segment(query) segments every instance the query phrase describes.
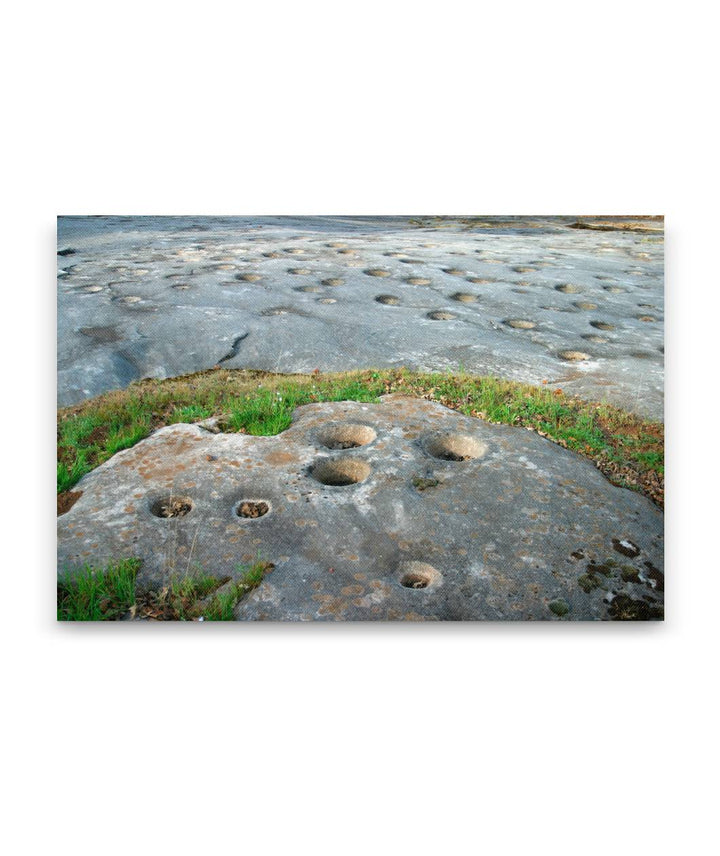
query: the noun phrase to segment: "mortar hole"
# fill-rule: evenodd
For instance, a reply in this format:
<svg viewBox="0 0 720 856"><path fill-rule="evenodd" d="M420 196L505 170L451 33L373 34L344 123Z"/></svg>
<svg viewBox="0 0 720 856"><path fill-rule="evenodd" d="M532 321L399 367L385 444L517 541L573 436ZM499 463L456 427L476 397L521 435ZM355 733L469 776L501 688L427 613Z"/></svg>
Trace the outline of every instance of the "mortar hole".
<svg viewBox="0 0 720 856"><path fill-rule="evenodd" d="M442 575L432 566L426 563L418 561L401 562L398 568L400 585L406 588L413 589L425 589L437 584L441 581Z"/></svg>
<svg viewBox="0 0 720 856"><path fill-rule="evenodd" d="M321 459L312 466L309 474L317 481L328 486L347 486L364 481L371 474L371 467L363 460L349 459Z"/></svg>
<svg viewBox="0 0 720 856"><path fill-rule="evenodd" d="M562 359L566 361L576 362L589 360L591 356L583 352L567 350L558 352L558 356Z"/></svg>
<svg viewBox="0 0 720 856"><path fill-rule="evenodd" d="M166 518L184 517L192 510L192 502L190 498L185 496L166 496L155 501L150 505L150 510L153 515L160 518Z"/></svg>
<svg viewBox="0 0 720 856"><path fill-rule="evenodd" d="M236 507L236 512L239 517L254 519L266 515L270 509L269 503L265 501L247 500L241 500Z"/></svg>
<svg viewBox="0 0 720 856"><path fill-rule="evenodd" d="M322 430L318 436L319 441L326 447L333 450L342 450L367 445L375 440L377 435L374 429L368 426L359 424L345 424L341 425L330 426Z"/></svg>
<svg viewBox="0 0 720 856"><path fill-rule="evenodd" d="M487 445L468 435L456 433L435 434L425 441L425 450L434 457L443 460L461 462L481 457L487 453Z"/></svg>
<svg viewBox="0 0 720 856"><path fill-rule="evenodd" d="M536 326L535 322L524 319L507 319L504 323L509 326L515 329L532 329Z"/></svg>

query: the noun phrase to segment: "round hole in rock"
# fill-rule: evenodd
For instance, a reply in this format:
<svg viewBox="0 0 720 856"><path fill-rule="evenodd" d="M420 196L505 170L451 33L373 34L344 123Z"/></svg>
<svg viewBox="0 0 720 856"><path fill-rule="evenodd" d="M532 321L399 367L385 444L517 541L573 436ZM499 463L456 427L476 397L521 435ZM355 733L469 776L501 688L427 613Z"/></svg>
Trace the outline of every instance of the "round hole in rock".
<svg viewBox="0 0 720 856"><path fill-rule="evenodd" d="M338 459L320 459L310 468L310 474L316 481L329 486L347 486L364 481L371 474L371 466L364 461L351 458L342 458Z"/></svg>
<svg viewBox="0 0 720 856"><path fill-rule="evenodd" d="M405 281L409 284L414 285L430 285L432 281L428 278L424 277L410 277Z"/></svg>
<svg viewBox="0 0 720 856"><path fill-rule="evenodd" d="M326 278L321 281L321 284L334 287L344 284L344 280L341 278Z"/></svg>
<svg viewBox="0 0 720 856"><path fill-rule="evenodd" d="M555 286L555 290L563 293L572 294L579 293L583 291L583 289L576 285L572 284L563 284Z"/></svg>
<svg viewBox="0 0 720 856"><path fill-rule="evenodd" d="M590 355L583 352L568 350L558 352L558 356L562 359L566 361L584 361L590 359Z"/></svg>
<svg viewBox="0 0 720 856"><path fill-rule="evenodd" d="M475 302L477 298L474 294L462 292L457 292L450 296L455 301L467 303Z"/></svg>
<svg viewBox="0 0 720 856"><path fill-rule="evenodd" d="M466 272L463 270L456 268L443 268L443 272L450 275L459 276L463 276Z"/></svg>
<svg viewBox="0 0 720 856"><path fill-rule="evenodd" d="M341 450L363 446L372 443L377 437L375 430L369 426L360 424L347 423L338 425L327 426L319 432L318 439L321 444L330 449Z"/></svg>
<svg viewBox="0 0 720 856"><path fill-rule="evenodd" d="M431 320L453 320L457 317L455 315L449 312L441 311L428 312L426 317Z"/></svg>
<svg viewBox="0 0 720 856"><path fill-rule="evenodd" d="M235 278L239 281L253 282L257 282L262 278L259 274L251 273L240 273L242 274L237 274Z"/></svg>
<svg viewBox="0 0 720 856"><path fill-rule="evenodd" d="M419 589L426 589L438 585L442 580L442 576L439 571L432 566L424 562L418 561L404 561L399 564L398 569L400 585L406 588L418 590Z"/></svg>
<svg viewBox="0 0 720 856"><path fill-rule="evenodd" d="M509 326L515 329L531 329L535 328L536 324L535 322L524 319L507 319L504 323Z"/></svg>
<svg viewBox="0 0 720 856"><path fill-rule="evenodd" d="M449 461L465 461L482 457L486 454L488 448L486 444L466 434L448 432L434 434L425 440L424 447L429 454L438 459Z"/></svg>
<svg viewBox="0 0 720 856"><path fill-rule="evenodd" d="M270 509L269 503L263 500L256 500L244 499L239 502L236 507L236 515L245 519L255 519L266 515Z"/></svg>
<svg viewBox="0 0 720 856"><path fill-rule="evenodd" d="M191 510L193 506L190 498L186 496L178 496L170 495L158 499L151 503L150 510L154 516L165 519L183 517L187 515Z"/></svg>
<svg viewBox="0 0 720 856"><path fill-rule="evenodd" d="M382 294L375 297L375 301L385 305L389 305L394 306L399 305L400 301L399 298L393 295L388 295Z"/></svg>
<svg viewBox="0 0 720 856"><path fill-rule="evenodd" d="M589 322L591 326L597 329L605 331L610 331L615 329L615 326L605 321L594 320Z"/></svg>
<svg viewBox="0 0 720 856"><path fill-rule="evenodd" d="M363 272L367 275L377 277L391 277L391 272L383 269L371 268L373 269L367 269Z"/></svg>
<svg viewBox="0 0 720 856"><path fill-rule="evenodd" d="M289 268L288 273L295 275L308 275L312 272L306 268Z"/></svg>

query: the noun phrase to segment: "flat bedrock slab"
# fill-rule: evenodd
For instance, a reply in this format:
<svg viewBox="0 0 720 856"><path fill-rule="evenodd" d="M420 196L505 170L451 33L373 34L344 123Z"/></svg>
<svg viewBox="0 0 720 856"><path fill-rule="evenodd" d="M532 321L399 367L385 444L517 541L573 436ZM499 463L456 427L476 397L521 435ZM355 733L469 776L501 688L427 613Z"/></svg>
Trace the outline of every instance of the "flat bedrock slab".
<svg viewBox="0 0 720 856"><path fill-rule="evenodd" d="M237 619L305 620L472 619L608 619L621 603L624 614L660 616L663 602L663 515L643 496L611 485L590 462L524 429L493 425L450 411L438 403L391 395L378 404L326 403L300 407L289 430L275 437L212 433L196 425L176 425L160 429L143 442L117 455L78 482L81 499L58 521L59 573L129 555L142 559L139 585L159 585L176 575L197 571L238 577L240 566L259 558L276 564L259 588L237 606ZM171 504L185 516L158 517ZM258 516L238 517L237 509Z"/></svg>
<svg viewBox="0 0 720 856"><path fill-rule="evenodd" d="M338 371L402 366L421 371L464 371L559 387L588 399L605 400L653 419L663 419L663 233L600 232L570 228L575 217L497 219L486 228L468 229L452 219L421 228L406 218L68 218L60 218L58 249L75 251L58 259L58 404L71 404L143 377L169 377L222 365L285 372ZM565 352L587 356L578 360L562 359Z"/></svg>

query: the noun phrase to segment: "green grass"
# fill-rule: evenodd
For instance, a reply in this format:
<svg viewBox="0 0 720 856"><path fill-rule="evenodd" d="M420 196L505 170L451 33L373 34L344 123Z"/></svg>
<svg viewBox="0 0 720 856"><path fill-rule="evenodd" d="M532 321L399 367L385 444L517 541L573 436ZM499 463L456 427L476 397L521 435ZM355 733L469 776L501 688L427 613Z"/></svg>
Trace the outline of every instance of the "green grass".
<svg viewBox="0 0 720 856"><path fill-rule="evenodd" d="M103 569L95 569L87 565L73 575L59 579L57 586L57 620L62 621L102 621L115 620L126 614L135 602L135 580L140 564L138 560L128 559L112 563Z"/></svg>
<svg viewBox="0 0 720 856"><path fill-rule="evenodd" d="M210 602L203 610L202 615L205 620L212 621L234 621L234 611L237 604L248 592L260 585L265 574L270 566L264 562L258 561L248 568L241 579L228 585L214 596Z"/></svg>
<svg viewBox="0 0 720 856"><path fill-rule="evenodd" d="M187 620L232 621L236 605L248 592L260 585L264 576L274 565L259 559L250 566L238 565L237 570L243 576L233 582L230 577L220 577L200 572L180 578L173 577L165 588L136 591L136 578L141 563L136 559L126 559L111 563L105 568L84 567L75 573L61 578L58 582L57 617L59 621L106 621L117 620L125 616L150 620Z"/></svg>
<svg viewBox="0 0 720 856"><path fill-rule="evenodd" d="M664 468L664 427L608 405L581 401L554 389L462 373L415 373L399 369L304 375L283 375L252 371L218 369L179 378L143 381L58 412L58 493L72 488L81 477L120 450L131 447L155 429L165 425L217 417L222 430L264 436L277 434L289 428L295 407L314 402L355 401L376 403L381 395L393 392L434 400L463 413L492 422L529 428L557 443L592 459L613 482L644 492L661 505Z"/></svg>

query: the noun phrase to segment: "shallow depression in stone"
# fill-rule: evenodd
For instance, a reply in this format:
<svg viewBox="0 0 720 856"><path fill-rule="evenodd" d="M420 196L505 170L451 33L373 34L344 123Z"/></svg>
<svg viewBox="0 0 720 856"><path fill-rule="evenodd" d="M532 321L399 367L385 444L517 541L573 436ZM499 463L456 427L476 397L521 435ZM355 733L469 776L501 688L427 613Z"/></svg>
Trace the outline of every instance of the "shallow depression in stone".
<svg viewBox="0 0 720 856"><path fill-rule="evenodd" d="M154 500L150 506L150 511L154 516L165 519L183 517L190 513L192 509L192 500L187 496L176 496L170 495Z"/></svg>
<svg viewBox="0 0 720 856"><path fill-rule="evenodd" d="M270 505L267 501L259 500L244 499L237 503L235 510L237 516L246 519L255 519L266 515L270 509Z"/></svg>
<svg viewBox="0 0 720 856"><path fill-rule="evenodd" d="M399 582L401 586L411 589L426 589L437 585L442 581L442 576L439 571L432 566L424 562L418 561L405 561L398 564Z"/></svg>
<svg viewBox="0 0 720 856"><path fill-rule="evenodd" d="M487 445L466 434L456 433L437 433L426 438L423 445L426 451L431 455L439 459L451 461L464 461L479 458L487 453Z"/></svg>
<svg viewBox="0 0 720 856"><path fill-rule="evenodd" d="M329 486L347 486L365 481L371 472L371 467L367 462L351 458L342 458L338 459L320 459L310 468L310 474L316 481Z"/></svg>
<svg viewBox="0 0 720 856"><path fill-rule="evenodd" d="M376 439L376 431L370 426L354 423L347 423L323 427L318 434L318 441L327 448L335 450L353 448L368 445Z"/></svg>

